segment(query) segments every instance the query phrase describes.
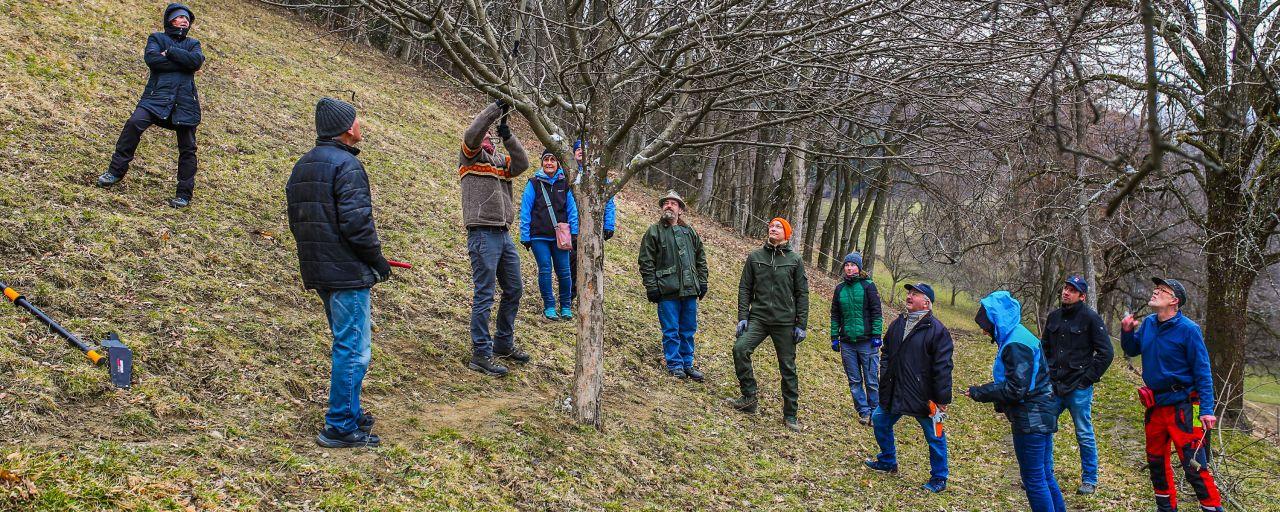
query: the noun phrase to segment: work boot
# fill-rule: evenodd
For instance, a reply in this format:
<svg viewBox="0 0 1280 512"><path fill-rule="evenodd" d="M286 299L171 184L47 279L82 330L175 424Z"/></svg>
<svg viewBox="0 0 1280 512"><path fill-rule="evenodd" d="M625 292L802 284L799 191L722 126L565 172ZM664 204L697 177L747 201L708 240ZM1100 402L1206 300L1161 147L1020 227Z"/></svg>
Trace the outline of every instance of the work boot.
<svg viewBox="0 0 1280 512"><path fill-rule="evenodd" d="M529 362L531 358L529 355L517 347L513 347L509 352L505 353L495 352L494 355L499 358L507 359L520 364L525 364Z"/></svg>
<svg viewBox="0 0 1280 512"><path fill-rule="evenodd" d="M689 377L683 368L677 367L675 368L669 368L668 370L670 375L680 380L684 380Z"/></svg>
<svg viewBox="0 0 1280 512"><path fill-rule="evenodd" d="M922 488L932 493L938 493L943 492L946 488L946 480L939 478L931 478L929 481L922 485Z"/></svg>
<svg viewBox="0 0 1280 512"><path fill-rule="evenodd" d="M315 440L318 446L329 448L345 448L368 447L377 447L380 443L380 438L376 435L364 431L359 429L344 435L331 427L327 427L319 433Z"/></svg>
<svg viewBox="0 0 1280 512"><path fill-rule="evenodd" d="M191 199L179 196L168 201L168 205L174 208L179 209L187 207L190 203L190 200Z"/></svg>
<svg viewBox="0 0 1280 512"><path fill-rule="evenodd" d="M858 421L859 423L865 426L871 426L871 419L870 415L860 414Z"/></svg>
<svg viewBox="0 0 1280 512"><path fill-rule="evenodd" d="M688 366L684 368L685 374L691 379L696 382L703 383L705 379L704 374L692 366Z"/></svg>
<svg viewBox="0 0 1280 512"><path fill-rule="evenodd" d="M734 409L745 413L752 414L757 413L758 399L754 396L743 396L736 399L726 399L725 403Z"/></svg>
<svg viewBox="0 0 1280 512"><path fill-rule="evenodd" d="M108 171L99 176L96 181L96 185L100 187L110 187L116 184L122 180L122 177L115 176L115 175Z"/></svg>
<svg viewBox="0 0 1280 512"><path fill-rule="evenodd" d="M801 429L797 418L793 417L784 417L784 425L790 430L797 433L801 431Z"/></svg>
<svg viewBox="0 0 1280 512"><path fill-rule="evenodd" d="M895 464L891 464L875 459L868 459L864 461L864 465L868 468L874 471L883 472L891 474L896 474L898 471L898 466Z"/></svg>
<svg viewBox="0 0 1280 512"><path fill-rule="evenodd" d="M1082 483L1077 490L1077 494L1084 495L1090 495L1096 493L1096 484L1090 483Z"/></svg>
<svg viewBox="0 0 1280 512"><path fill-rule="evenodd" d="M473 356L468 364L468 368L489 376L502 377L508 373L508 369L501 365L494 363L492 357Z"/></svg>
<svg viewBox="0 0 1280 512"><path fill-rule="evenodd" d="M366 433L370 433L371 432L375 422L375 419L373 415L368 413L364 413L361 418L357 420L358 429Z"/></svg>

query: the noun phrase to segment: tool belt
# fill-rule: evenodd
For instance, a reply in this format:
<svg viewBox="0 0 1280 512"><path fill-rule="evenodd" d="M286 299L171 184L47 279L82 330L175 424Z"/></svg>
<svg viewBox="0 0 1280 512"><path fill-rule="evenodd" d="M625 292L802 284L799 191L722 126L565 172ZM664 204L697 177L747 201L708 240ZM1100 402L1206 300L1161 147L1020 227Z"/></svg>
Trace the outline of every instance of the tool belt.
<svg viewBox="0 0 1280 512"><path fill-rule="evenodd" d="M1176 384L1170 388L1158 391L1146 386L1139 387L1137 390L1140 403L1147 409L1151 409L1156 407L1156 394L1174 391L1181 391L1187 388L1183 386ZM1187 401L1197 406L1199 405L1199 397L1197 392L1193 391L1188 395Z"/></svg>

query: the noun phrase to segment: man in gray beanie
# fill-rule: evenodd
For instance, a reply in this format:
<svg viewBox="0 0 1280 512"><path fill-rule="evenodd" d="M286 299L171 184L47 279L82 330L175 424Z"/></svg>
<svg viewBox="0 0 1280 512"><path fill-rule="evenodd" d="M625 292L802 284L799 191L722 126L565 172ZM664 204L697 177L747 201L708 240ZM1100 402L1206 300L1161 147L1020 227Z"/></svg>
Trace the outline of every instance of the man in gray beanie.
<svg viewBox="0 0 1280 512"><path fill-rule="evenodd" d="M317 137L316 146L296 163L286 186L290 227L297 244L302 281L306 289L315 289L322 301L333 337L329 409L325 416L325 427L316 438L317 445L330 448L377 446L381 440L371 432L374 418L360 407L360 393L371 355L371 314L370 293L372 286L389 278L391 273L389 264L382 252L373 217L368 177L358 157L359 151L354 146L362 140L361 123L352 104L331 98L322 98L316 106L315 119Z"/></svg>

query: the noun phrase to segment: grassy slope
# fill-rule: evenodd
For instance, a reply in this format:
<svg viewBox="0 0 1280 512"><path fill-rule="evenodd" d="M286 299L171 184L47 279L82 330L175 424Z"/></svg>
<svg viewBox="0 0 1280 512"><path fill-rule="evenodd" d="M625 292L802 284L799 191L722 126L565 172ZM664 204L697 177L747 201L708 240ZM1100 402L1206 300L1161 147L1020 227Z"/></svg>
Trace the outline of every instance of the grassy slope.
<svg viewBox="0 0 1280 512"><path fill-rule="evenodd" d="M575 427L560 410L572 372L572 327L539 323L531 258L525 258L526 301L522 305L519 336L538 362L503 380L482 379L463 368L470 283L453 168L458 134L478 104L472 95L334 38L252 1L194 1L208 62L199 79L207 122L200 128L201 166L194 206L179 212L161 205L172 193L173 147L168 133L157 129L146 136L133 172L121 186L108 192L91 187L145 78L139 44L154 27L161 5L120 0L38 1L0 0L0 209L0 245L9 249L0 275L76 330L95 337L117 329L137 353L138 385L129 393L111 390L103 376L15 311L0 317L0 423L7 435L0 447L0 467L20 480L0 479L0 510L298 509L740 509L746 508L1011 510L1023 508L1005 422L982 407L962 401L952 409L952 488L937 498L916 490L928 471L921 439L909 426L901 429L902 476L868 476L859 465L875 446L869 431L855 424L837 360L822 338L831 283L814 279L812 341L800 347L803 435L789 435L780 425L776 367L769 347L758 352L764 412L753 418L727 412L718 402L736 392L729 354L738 263L753 244L699 220L710 254L713 290L702 308L699 359L710 380L704 385L671 382L661 370L656 323L634 273L634 248L652 213L653 195L636 189L621 196L619 236L608 245L607 422L605 433ZM294 159L311 145L311 108L317 95L333 89L355 89L369 129L362 156L372 175L379 224L389 255L419 264L375 291L375 357L364 395L389 445L377 450L326 452L311 445L326 399L328 338L317 299L301 290L283 208L282 188ZM1148 502L1139 446L1140 415L1127 374L1113 370L1098 392L1097 419L1103 451L1103 489L1096 497L1068 499L1081 510L1138 509ZM984 382L993 348L969 333L958 339L957 384ZM1060 444L1063 485L1074 488L1077 462L1068 442ZM940 312L953 326L964 327L972 309Z"/></svg>

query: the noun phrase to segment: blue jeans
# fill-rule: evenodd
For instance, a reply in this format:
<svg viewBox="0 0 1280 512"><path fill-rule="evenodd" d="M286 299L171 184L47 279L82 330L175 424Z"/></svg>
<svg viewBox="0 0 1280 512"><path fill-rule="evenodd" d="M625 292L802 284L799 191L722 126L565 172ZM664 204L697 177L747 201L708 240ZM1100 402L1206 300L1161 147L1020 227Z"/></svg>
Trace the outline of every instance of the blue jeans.
<svg viewBox="0 0 1280 512"><path fill-rule="evenodd" d="M370 288L345 290L316 290L323 303L327 319L333 336L329 407L325 417L326 425L344 434L357 430L357 421L363 414L360 404L361 387L371 358L371 319Z"/></svg>
<svg viewBox="0 0 1280 512"><path fill-rule="evenodd" d="M896 444L893 427L903 415L889 413L878 405L872 414L873 431L881 452L877 456L877 460L896 466L898 464L896 456ZM932 420L928 417L922 417L910 416L917 421L923 430L929 449L930 455L931 478L946 480L948 476L948 459L946 437L945 433L940 437L935 435Z"/></svg>
<svg viewBox="0 0 1280 512"><path fill-rule="evenodd" d="M570 266L570 252L558 248L555 240L531 240L531 250L538 267L538 282L545 309L550 308L557 308L557 297L552 283L553 265L555 277L559 284L559 307L564 308L570 307L573 287Z"/></svg>
<svg viewBox="0 0 1280 512"><path fill-rule="evenodd" d="M1076 438L1079 448L1082 467L1081 483L1098 484L1098 462L1097 447L1091 415L1091 407L1093 396L1093 385L1083 389L1078 389L1063 397L1056 397L1058 415L1065 411L1069 411L1073 420Z"/></svg>
<svg viewBox="0 0 1280 512"><path fill-rule="evenodd" d="M661 301L657 305L657 311L663 335L663 346L664 358L669 370L693 366L695 346L694 337L697 330L697 322L698 300L695 296L685 298Z"/></svg>
<svg viewBox="0 0 1280 512"><path fill-rule="evenodd" d="M468 233L468 250L473 272L474 293L470 323L473 355L481 357L491 357L495 350L500 353L510 352L514 346L514 325L523 289L521 278L519 257L508 232L504 230L470 229ZM498 308L495 334L490 336L489 321L497 285L502 287L501 301Z"/></svg>
<svg viewBox="0 0 1280 512"><path fill-rule="evenodd" d="M873 346L869 340L855 343L842 342L839 347L843 366L849 385L852 397L859 416L869 416L878 405L878 389L880 356L878 348Z"/></svg>
<svg viewBox="0 0 1280 512"><path fill-rule="evenodd" d="M1054 477L1053 460L1053 434L1021 434L1013 433L1013 440L1015 452L1022 481L1032 512L1067 512L1062 494Z"/></svg>

